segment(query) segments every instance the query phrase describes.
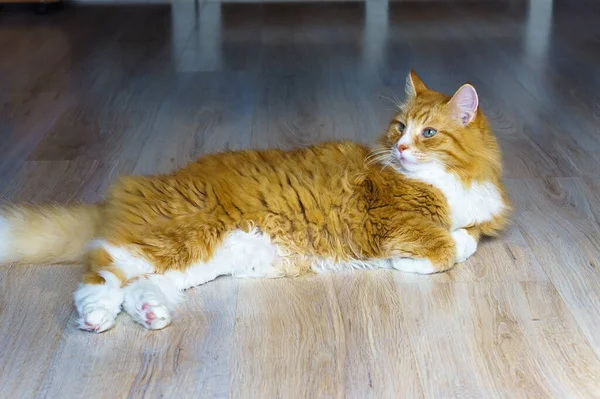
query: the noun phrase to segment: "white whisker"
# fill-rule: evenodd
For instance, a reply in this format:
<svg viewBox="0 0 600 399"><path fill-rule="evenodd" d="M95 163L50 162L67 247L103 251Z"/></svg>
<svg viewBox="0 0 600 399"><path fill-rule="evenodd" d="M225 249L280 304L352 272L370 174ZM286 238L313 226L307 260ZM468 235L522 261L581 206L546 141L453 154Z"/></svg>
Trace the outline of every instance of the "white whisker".
<svg viewBox="0 0 600 399"><path fill-rule="evenodd" d="M365 160L367 160L383 155L387 154L391 151L388 149L375 149L377 150L373 150L370 154L365 157Z"/></svg>
<svg viewBox="0 0 600 399"><path fill-rule="evenodd" d="M389 154L389 151L384 151L386 152L374 153L365 158L365 160L369 160L380 156L383 155Z"/></svg>
<svg viewBox="0 0 600 399"><path fill-rule="evenodd" d="M396 100L396 104L398 104L399 108L404 108L405 104L404 103L394 92L395 91L390 90L390 93L392 97Z"/></svg>
<svg viewBox="0 0 600 399"><path fill-rule="evenodd" d="M382 165L381 171L383 171L386 167L391 166L389 165L393 162L393 158L391 156L386 163Z"/></svg>
<svg viewBox="0 0 600 399"><path fill-rule="evenodd" d="M400 104L397 103L392 99L386 96L382 95L380 95L380 97L389 101L393 103L396 107L400 108Z"/></svg>
<svg viewBox="0 0 600 399"><path fill-rule="evenodd" d="M365 163L370 166L373 165L377 163L381 163L389 160L390 158L391 160L391 154L389 153L387 154L382 154L369 160Z"/></svg>

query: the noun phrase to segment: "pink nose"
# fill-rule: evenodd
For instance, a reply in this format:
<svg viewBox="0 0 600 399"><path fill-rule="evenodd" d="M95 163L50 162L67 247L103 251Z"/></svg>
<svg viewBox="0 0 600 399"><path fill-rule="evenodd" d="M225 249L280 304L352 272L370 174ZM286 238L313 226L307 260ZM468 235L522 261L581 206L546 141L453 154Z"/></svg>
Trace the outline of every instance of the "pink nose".
<svg viewBox="0 0 600 399"><path fill-rule="evenodd" d="M403 144L399 144L397 147L400 152L406 151L409 147L407 145Z"/></svg>

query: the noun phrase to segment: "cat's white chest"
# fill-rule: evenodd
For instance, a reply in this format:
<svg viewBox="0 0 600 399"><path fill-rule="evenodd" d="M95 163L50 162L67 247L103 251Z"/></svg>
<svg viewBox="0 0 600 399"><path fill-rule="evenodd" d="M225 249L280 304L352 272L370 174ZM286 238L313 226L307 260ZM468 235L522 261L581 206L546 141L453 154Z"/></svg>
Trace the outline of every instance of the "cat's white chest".
<svg viewBox="0 0 600 399"><path fill-rule="evenodd" d="M432 185L439 189L443 193L447 200L451 211L452 225L452 230L465 227L470 225L479 224L491 220L494 216L499 214L505 206L501 194L496 186L491 182L477 183L473 183L470 187L466 187L455 175L436 168L433 168L408 175L410 177L423 181Z"/></svg>

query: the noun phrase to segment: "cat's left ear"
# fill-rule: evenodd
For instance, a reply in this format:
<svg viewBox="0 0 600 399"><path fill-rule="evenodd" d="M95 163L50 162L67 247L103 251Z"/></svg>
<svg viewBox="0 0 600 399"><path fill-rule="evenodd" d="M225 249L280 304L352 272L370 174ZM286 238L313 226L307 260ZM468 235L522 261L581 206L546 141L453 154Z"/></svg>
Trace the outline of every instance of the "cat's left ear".
<svg viewBox="0 0 600 399"><path fill-rule="evenodd" d="M425 84L416 73L411 67L411 69L406 80L405 90L408 97L412 98L428 90L427 86Z"/></svg>
<svg viewBox="0 0 600 399"><path fill-rule="evenodd" d="M457 119L465 126L466 126L474 120L477 113L479 102L478 95L474 87L468 83L458 89L448 104L450 108L451 116Z"/></svg>

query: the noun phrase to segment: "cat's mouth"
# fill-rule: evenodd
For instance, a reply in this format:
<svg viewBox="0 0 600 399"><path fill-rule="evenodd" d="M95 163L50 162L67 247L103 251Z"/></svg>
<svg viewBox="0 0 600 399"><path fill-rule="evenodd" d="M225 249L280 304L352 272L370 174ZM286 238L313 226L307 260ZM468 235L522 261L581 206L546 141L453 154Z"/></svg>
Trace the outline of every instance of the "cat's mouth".
<svg viewBox="0 0 600 399"><path fill-rule="evenodd" d="M396 149L395 148L393 152L394 154L394 160L402 167L406 169L407 168L413 168L419 165L419 162L409 157L404 154L402 154Z"/></svg>
<svg viewBox="0 0 600 399"><path fill-rule="evenodd" d="M398 158L401 164L406 165L413 166L415 166L419 163L415 161L410 159L403 155L399 155Z"/></svg>

